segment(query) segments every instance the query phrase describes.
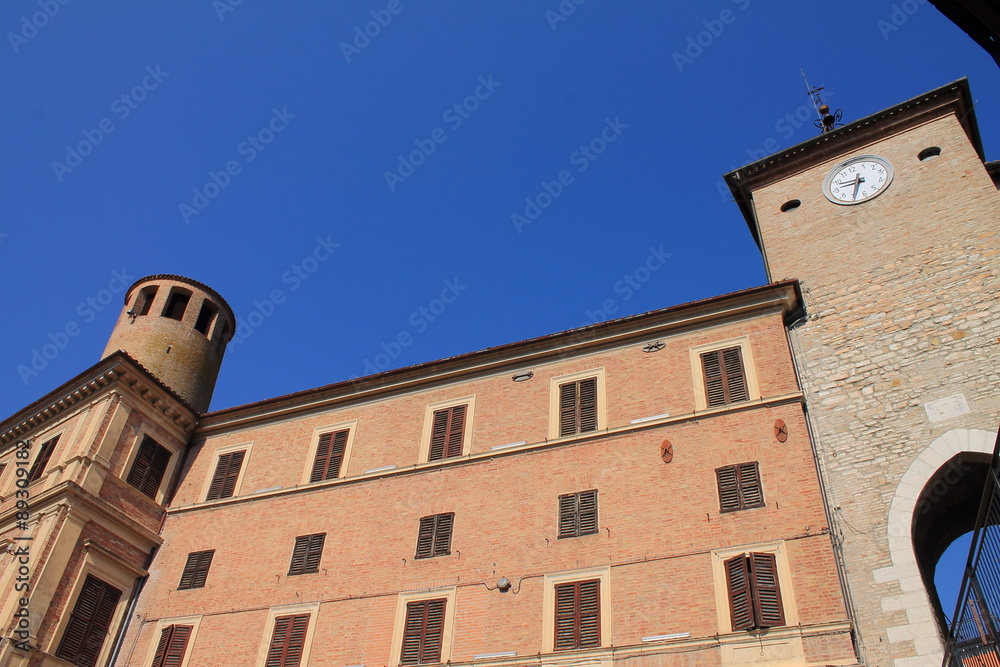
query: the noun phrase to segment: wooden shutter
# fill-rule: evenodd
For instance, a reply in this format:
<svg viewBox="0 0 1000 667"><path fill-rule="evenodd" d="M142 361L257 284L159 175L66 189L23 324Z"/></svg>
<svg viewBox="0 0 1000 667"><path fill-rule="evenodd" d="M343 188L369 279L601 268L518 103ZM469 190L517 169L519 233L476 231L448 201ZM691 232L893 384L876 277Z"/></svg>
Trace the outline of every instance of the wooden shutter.
<svg viewBox="0 0 1000 667"><path fill-rule="evenodd" d="M705 353L701 354L704 376L708 407L720 406L735 402L748 400L748 393L740 346Z"/></svg>
<svg viewBox="0 0 1000 667"><path fill-rule="evenodd" d="M204 587L214 554L214 550L209 550L205 551L189 553L178 588L180 590Z"/></svg>
<svg viewBox="0 0 1000 667"><path fill-rule="evenodd" d="M724 564L728 583L733 630L744 630L782 626L785 622L777 575L776 556L771 553L752 553L727 560Z"/></svg>
<svg viewBox="0 0 1000 667"><path fill-rule="evenodd" d="M461 456L464 438L467 405L459 405L433 412L432 431L428 460L432 461Z"/></svg>
<svg viewBox="0 0 1000 667"><path fill-rule="evenodd" d="M407 611L400 662L404 665L414 665L440 662L442 646L446 599L413 601L407 604Z"/></svg>
<svg viewBox="0 0 1000 667"><path fill-rule="evenodd" d="M765 504L763 499L758 462L744 463L737 466L738 471L741 501L741 507L746 508L761 507Z"/></svg>
<svg viewBox="0 0 1000 667"><path fill-rule="evenodd" d="M589 490L574 494L570 494L559 497L559 530L558 537L574 537L598 532L597 495L597 490Z"/></svg>
<svg viewBox="0 0 1000 667"><path fill-rule="evenodd" d="M183 661L186 648L193 626L171 625L163 628L154 658L153 667L180 667Z"/></svg>
<svg viewBox="0 0 1000 667"><path fill-rule="evenodd" d="M265 667L299 667L303 651L306 632L308 628L309 614L279 617L275 619L275 626L265 665Z"/></svg>
<svg viewBox="0 0 1000 667"><path fill-rule="evenodd" d="M590 378L579 382L579 432L588 432L597 430L597 382L596 378Z"/></svg>
<svg viewBox="0 0 1000 667"><path fill-rule="evenodd" d="M58 441L59 435L43 444L36 459L29 472L27 480L29 484L38 480L43 474Z"/></svg>
<svg viewBox="0 0 1000 667"><path fill-rule="evenodd" d="M108 633L114 612L121 595L120 591L91 575L87 575L62 639L55 655L79 667L94 667L105 639Z"/></svg>
<svg viewBox="0 0 1000 667"><path fill-rule="evenodd" d="M558 584L554 588L556 602L555 637L554 649L558 651L600 646L601 642L600 631L600 580Z"/></svg>
<svg viewBox="0 0 1000 667"><path fill-rule="evenodd" d="M785 624L779 586L777 577L776 558L773 553L751 553L749 557L750 578L753 595L757 627L764 628L781 626Z"/></svg>
<svg viewBox="0 0 1000 667"><path fill-rule="evenodd" d="M739 484L736 466L727 466L716 470L721 512L728 512L741 509L740 503Z"/></svg>
<svg viewBox="0 0 1000 667"><path fill-rule="evenodd" d="M420 519L417 548L415 558L426 558L449 555L454 522L454 513L427 516Z"/></svg>
<svg viewBox="0 0 1000 667"><path fill-rule="evenodd" d="M748 394L740 347L732 347L721 351L725 378L725 386L727 394L726 404L748 400Z"/></svg>
<svg viewBox="0 0 1000 667"><path fill-rule="evenodd" d="M322 533L297 537L289 570L288 575L297 575L318 572L326 534Z"/></svg>
<svg viewBox="0 0 1000 667"><path fill-rule="evenodd" d="M246 451L238 451L220 455L217 466L210 485L206 500L212 500L232 497L235 487Z"/></svg>
<svg viewBox="0 0 1000 667"><path fill-rule="evenodd" d="M597 378L591 378L584 380L560 385L559 407L560 411L560 436L564 436L597 430Z"/></svg>
<svg viewBox="0 0 1000 667"><path fill-rule="evenodd" d="M755 627L754 608L748 568L748 559L743 555L725 561L724 565L726 573L733 631L748 630Z"/></svg>
<svg viewBox="0 0 1000 667"><path fill-rule="evenodd" d="M154 498L162 480L171 455L169 451L157 443L149 436L145 436L140 446L131 470L126 480L131 485L149 497Z"/></svg>
<svg viewBox="0 0 1000 667"><path fill-rule="evenodd" d="M721 513L764 506L758 462L750 462L716 469L719 492Z"/></svg>
<svg viewBox="0 0 1000 667"><path fill-rule="evenodd" d="M559 528L558 537L572 537L578 535L578 500L576 494L567 494L559 497Z"/></svg>
<svg viewBox="0 0 1000 667"><path fill-rule="evenodd" d="M349 433L348 429L340 431L322 434L319 439L316 456L310 478L310 482L333 479L338 478L342 464Z"/></svg>

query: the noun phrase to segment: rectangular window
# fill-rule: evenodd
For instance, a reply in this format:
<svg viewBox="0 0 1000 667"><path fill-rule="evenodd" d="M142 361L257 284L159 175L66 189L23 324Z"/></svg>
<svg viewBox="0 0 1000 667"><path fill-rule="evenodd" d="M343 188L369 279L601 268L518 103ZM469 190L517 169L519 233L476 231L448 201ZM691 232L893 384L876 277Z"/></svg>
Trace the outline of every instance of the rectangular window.
<svg viewBox="0 0 1000 667"><path fill-rule="evenodd" d="M93 667L96 663L105 639L108 635L115 610L122 593L110 585L95 577L87 575L59 646L56 652L56 656L79 667Z"/></svg>
<svg viewBox="0 0 1000 667"><path fill-rule="evenodd" d="M785 624L780 591L777 578L776 556L772 553L748 553L725 561L724 565L728 588L733 631L761 628L777 627Z"/></svg>
<svg viewBox="0 0 1000 667"><path fill-rule="evenodd" d="M433 412L432 432L428 460L432 461L461 456L464 438L467 406L462 404Z"/></svg>
<svg viewBox="0 0 1000 667"><path fill-rule="evenodd" d="M765 506L762 493L762 487L759 472L758 462L748 462L716 469L720 503L720 512L728 512Z"/></svg>
<svg viewBox="0 0 1000 667"><path fill-rule="evenodd" d="M600 579L554 585L556 606L555 613L555 633L554 650L569 650L600 646L601 642L600 619Z"/></svg>
<svg viewBox="0 0 1000 667"><path fill-rule="evenodd" d="M265 664L265 667L299 667L304 649L304 643L310 616L309 614L276 617L274 629Z"/></svg>
<svg viewBox="0 0 1000 667"><path fill-rule="evenodd" d="M565 436L597 430L597 378L589 378L580 381L563 384L559 386L559 436Z"/></svg>
<svg viewBox="0 0 1000 667"><path fill-rule="evenodd" d="M207 334L212 323L218 311L213 304L204 300L197 319L193 328L203 334Z"/></svg>
<svg viewBox="0 0 1000 667"><path fill-rule="evenodd" d="M145 436L140 446L131 470L126 479L127 483L131 485L149 497L154 499L161 483L171 456L170 451L158 444L150 436Z"/></svg>
<svg viewBox="0 0 1000 667"><path fill-rule="evenodd" d="M146 316L149 312L154 299L157 293L157 286L151 286L143 289L140 293L133 311L136 316Z"/></svg>
<svg viewBox="0 0 1000 667"><path fill-rule="evenodd" d="M288 575L298 575L318 572L326 534L322 533L296 537L294 548Z"/></svg>
<svg viewBox="0 0 1000 667"><path fill-rule="evenodd" d="M180 290L175 288L170 294L161 316L180 321L182 320L189 301L191 294L184 290Z"/></svg>
<svg viewBox="0 0 1000 667"><path fill-rule="evenodd" d="M448 513L422 517L420 521L418 540L415 558L419 559L449 555L453 529L454 513Z"/></svg>
<svg viewBox="0 0 1000 667"><path fill-rule="evenodd" d="M207 550L205 551L189 553L177 590L199 588L204 587L212 560L214 556L214 550Z"/></svg>
<svg viewBox="0 0 1000 667"><path fill-rule="evenodd" d="M157 647L152 667L179 667L183 661L188 641L194 626L180 625L171 625L163 628Z"/></svg>
<svg viewBox="0 0 1000 667"><path fill-rule="evenodd" d="M406 608L406 616L400 660L401 665L420 665L440 662L444 629L446 599L434 599L409 602Z"/></svg>
<svg viewBox="0 0 1000 667"><path fill-rule="evenodd" d="M310 482L334 479L339 476L345 453L349 432L349 428L338 432L325 433L320 436L315 459L310 478Z"/></svg>
<svg viewBox="0 0 1000 667"><path fill-rule="evenodd" d="M215 472L212 478L206 500L213 500L227 498L233 495L245 455L245 449L220 455Z"/></svg>
<svg viewBox="0 0 1000 667"><path fill-rule="evenodd" d="M43 444L29 472L27 480L29 485L41 478L49 461L60 436L56 436Z"/></svg>
<svg viewBox="0 0 1000 667"><path fill-rule="evenodd" d="M715 350L701 354L708 407L715 407L748 400L747 384L743 364L741 348L737 346L719 350Z"/></svg>
<svg viewBox="0 0 1000 667"><path fill-rule="evenodd" d="M598 490L590 490L577 493L559 496L559 526L558 537L563 538L598 533Z"/></svg>

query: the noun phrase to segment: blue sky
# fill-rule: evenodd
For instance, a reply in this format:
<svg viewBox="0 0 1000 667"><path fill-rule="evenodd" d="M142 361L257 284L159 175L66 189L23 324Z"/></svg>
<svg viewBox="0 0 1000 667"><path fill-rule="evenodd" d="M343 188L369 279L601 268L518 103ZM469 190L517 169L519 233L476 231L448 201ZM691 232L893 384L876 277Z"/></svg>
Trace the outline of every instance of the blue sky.
<svg viewBox="0 0 1000 667"><path fill-rule="evenodd" d="M10 414L98 360L121 305L124 285L153 273L181 273L216 287L245 323L224 364L212 407L216 409L762 284L762 260L735 205L720 191L722 173L815 135L800 68L849 122L966 75L970 79L988 158L1000 155L1000 132L986 111L1000 108L1000 75L990 57L926 2L854 2L823 13L813 3L724 0L695 3L564 1L472 2L413 0L283 3L261 0L198 0L134 3L55 0L6 0L0 7L5 44L0 45L2 221L0 231L5 322L0 334L1 413ZM652 256L663 266L648 274L638 271Z"/></svg>

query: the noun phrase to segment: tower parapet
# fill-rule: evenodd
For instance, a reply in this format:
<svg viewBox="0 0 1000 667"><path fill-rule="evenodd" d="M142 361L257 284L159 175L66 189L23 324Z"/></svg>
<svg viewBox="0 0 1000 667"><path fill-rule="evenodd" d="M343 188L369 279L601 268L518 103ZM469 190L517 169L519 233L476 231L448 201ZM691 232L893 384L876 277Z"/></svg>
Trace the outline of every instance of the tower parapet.
<svg viewBox="0 0 1000 667"><path fill-rule="evenodd" d="M208 409L226 347L235 329L235 316L230 306L217 292L202 283L177 275L160 274L145 277L135 282L126 293L123 308L102 356L106 357L118 350L123 350L184 399L199 413Z"/></svg>

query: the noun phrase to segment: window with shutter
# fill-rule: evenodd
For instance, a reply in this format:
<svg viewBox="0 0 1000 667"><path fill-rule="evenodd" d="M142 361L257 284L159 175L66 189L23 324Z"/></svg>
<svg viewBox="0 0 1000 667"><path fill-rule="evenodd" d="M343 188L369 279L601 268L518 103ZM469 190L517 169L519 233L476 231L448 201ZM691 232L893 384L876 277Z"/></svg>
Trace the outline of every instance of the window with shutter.
<svg viewBox="0 0 1000 667"><path fill-rule="evenodd" d="M322 533L296 537L296 539L288 575L298 575L318 572L326 534Z"/></svg>
<svg viewBox="0 0 1000 667"><path fill-rule="evenodd" d="M559 436L565 436L597 430L597 378L589 378L580 381L563 384L559 386Z"/></svg>
<svg viewBox="0 0 1000 667"><path fill-rule="evenodd" d="M183 662L186 649L193 627L185 625L171 625L163 628L153 661L152 667L180 667Z"/></svg>
<svg viewBox="0 0 1000 667"><path fill-rule="evenodd" d="M433 412L431 440L429 450L428 460L432 461L455 457L462 455L466 421L467 405L458 405Z"/></svg>
<svg viewBox="0 0 1000 667"><path fill-rule="evenodd" d="M415 557L418 559L449 555L454 521L454 512L423 517L420 520L417 547Z"/></svg>
<svg viewBox="0 0 1000 667"><path fill-rule="evenodd" d="M559 524L558 537L563 538L598 533L598 490L590 490L581 492L559 496Z"/></svg>
<svg viewBox="0 0 1000 667"><path fill-rule="evenodd" d="M748 630L781 626L785 624L783 606L777 576L776 556L772 553L755 553L741 555L725 561L724 565L728 589L733 630Z"/></svg>
<svg viewBox="0 0 1000 667"><path fill-rule="evenodd" d="M206 500L213 500L227 498L233 495L245 455L245 449L220 455L215 472L212 478Z"/></svg>
<svg viewBox="0 0 1000 667"><path fill-rule="evenodd" d="M743 363L741 348L737 346L729 348L707 352L701 355L708 407L715 407L748 400L749 397Z"/></svg>
<svg viewBox="0 0 1000 667"><path fill-rule="evenodd" d="M284 616L276 618L272 637L264 667L299 667L301 661L310 614Z"/></svg>
<svg viewBox="0 0 1000 667"><path fill-rule="evenodd" d="M339 477L349 435L349 428L339 431L321 434L319 438L316 454L310 477L310 482L314 482L332 479Z"/></svg>
<svg viewBox="0 0 1000 667"><path fill-rule="evenodd" d="M722 513L765 506L759 472L758 462L748 462L716 469L720 501L720 510Z"/></svg>
<svg viewBox="0 0 1000 667"><path fill-rule="evenodd" d="M441 662L446 603L447 599L434 599L409 602L406 608L406 619L404 627L400 665L417 665Z"/></svg>
<svg viewBox="0 0 1000 667"><path fill-rule="evenodd" d="M205 551L189 553L177 590L199 588L204 587L214 554L214 549Z"/></svg>
<svg viewBox="0 0 1000 667"><path fill-rule="evenodd" d="M171 456L170 451L158 444L150 436L145 436L140 446L131 470L126 479L127 483L131 485L149 497L154 499L161 483Z"/></svg>
<svg viewBox="0 0 1000 667"><path fill-rule="evenodd" d="M601 646L600 617L600 579L554 585L555 608L555 631L554 650L568 650Z"/></svg>
<svg viewBox="0 0 1000 667"><path fill-rule="evenodd" d="M59 646L56 652L56 656L78 667L93 667L97 661L104 642L108 635L114 613L122 592L96 577L87 575Z"/></svg>
<svg viewBox="0 0 1000 667"><path fill-rule="evenodd" d="M41 447L38 455L29 471L27 480L29 485L41 478L56 446L59 436L57 436L44 443Z"/></svg>

